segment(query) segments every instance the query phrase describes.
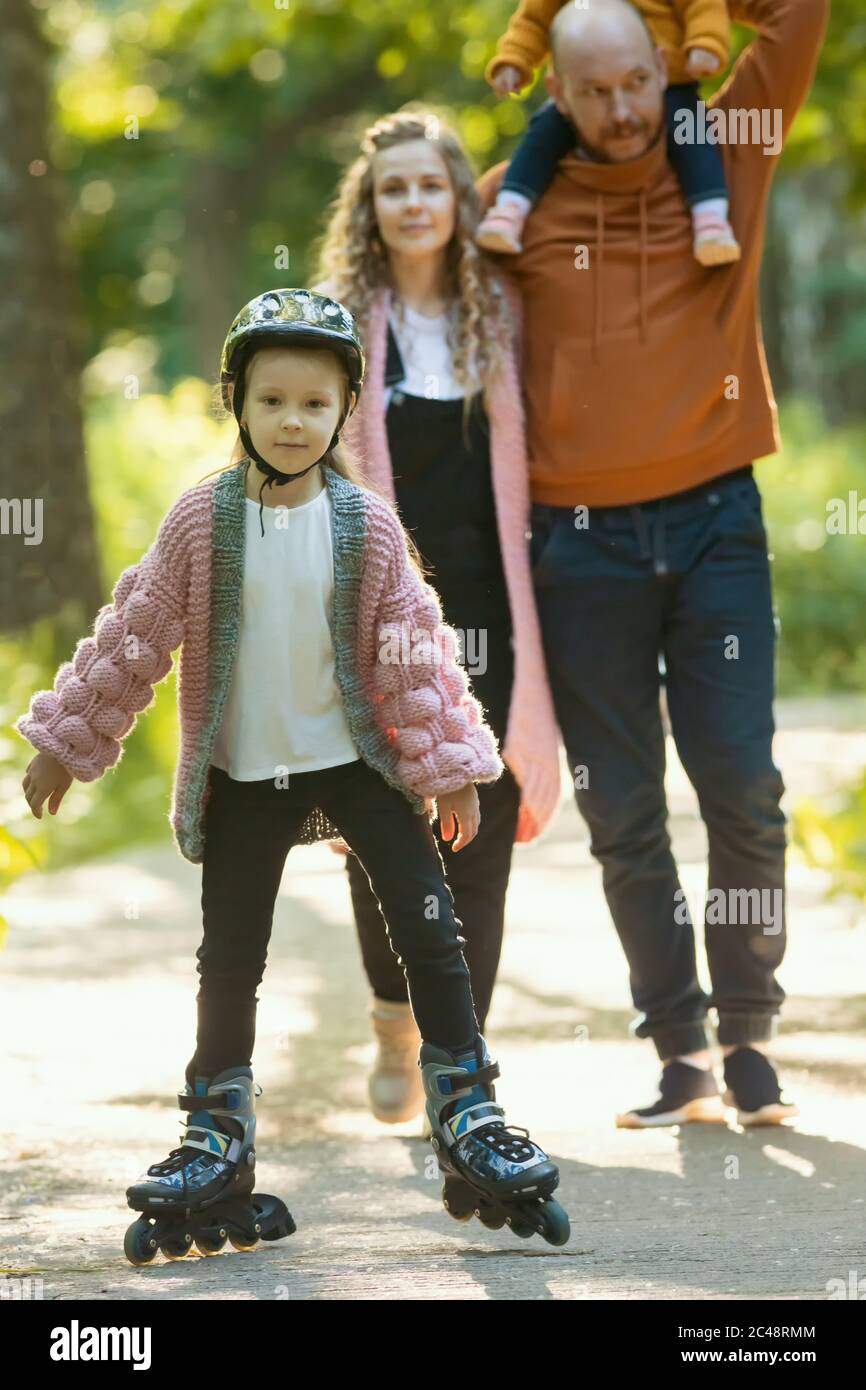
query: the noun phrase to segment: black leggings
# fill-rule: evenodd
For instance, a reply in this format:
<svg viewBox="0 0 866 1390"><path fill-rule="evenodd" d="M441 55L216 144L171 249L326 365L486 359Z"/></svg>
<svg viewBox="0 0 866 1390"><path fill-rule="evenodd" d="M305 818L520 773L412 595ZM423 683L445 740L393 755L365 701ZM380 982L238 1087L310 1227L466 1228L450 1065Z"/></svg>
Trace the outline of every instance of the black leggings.
<svg viewBox="0 0 866 1390"><path fill-rule="evenodd" d="M310 810L318 805L358 856L377 898L423 1039L454 1052L470 1049L479 1033L460 928L428 816L415 813L402 793L389 786L363 759L328 769L291 775L284 789L271 780L238 782L216 767L210 769L212 792L206 811L202 884L203 940L197 953L199 981L196 1053L187 1067L187 1078L212 1075L233 1065L251 1066L255 1033L256 991L263 976L276 899L286 858Z"/></svg>
<svg viewBox="0 0 866 1390"><path fill-rule="evenodd" d="M484 1031L498 969L502 945L506 898L520 802L520 788L508 768L496 783L478 785L480 828L475 840L455 854L452 843L442 839L436 821L436 835L458 919L465 938L465 949L480 1030ZM374 995L388 1001L407 1001L407 982L389 945L385 924L368 879L355 854L347 855L347 868L363 964ZM492 624L488 627L487 668L482 674L469 671L473 692L484 708L486 720L501 745L504 741L513 680L513 656L509 631Z"/></svg>

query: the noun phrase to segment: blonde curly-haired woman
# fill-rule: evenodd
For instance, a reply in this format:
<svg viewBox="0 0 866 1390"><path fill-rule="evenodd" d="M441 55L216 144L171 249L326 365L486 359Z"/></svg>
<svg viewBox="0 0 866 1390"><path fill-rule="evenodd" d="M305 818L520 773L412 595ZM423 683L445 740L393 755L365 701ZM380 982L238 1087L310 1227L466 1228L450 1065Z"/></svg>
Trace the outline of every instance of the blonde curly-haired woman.
<svg viewBox="0 0 866 1390"><path fill-rule="evenodd" d="M534 840L552 819L560 797L558 734L546 677L528 558L529 498L525 438L515 341L517 302L473 240L482 213L471 165L456 135L441 115L412 106L378 120L364 133L359 154L342 179L321 244L318 288L346 304L359 321L367 356L366 394L346 436L369 483L394 502L424 561L428 580L439 592L446 620L463 635L464 665L500 746L507 771L498 782L478 787L481 815L479 835L464 849L454 842L451 824L437 824L437 838L463 933L479 1026L484 1030L501 952L506 896L514 842ZM380 1049L369 1086L373 1113L384 1122L403 1122L422 1110L422 1094L417 1064L419 1038L411 1013L402 964L389 945L385 924L366 875L354 855L347 854L347 867L362 956L373 994L371 1014Z"/></svg>

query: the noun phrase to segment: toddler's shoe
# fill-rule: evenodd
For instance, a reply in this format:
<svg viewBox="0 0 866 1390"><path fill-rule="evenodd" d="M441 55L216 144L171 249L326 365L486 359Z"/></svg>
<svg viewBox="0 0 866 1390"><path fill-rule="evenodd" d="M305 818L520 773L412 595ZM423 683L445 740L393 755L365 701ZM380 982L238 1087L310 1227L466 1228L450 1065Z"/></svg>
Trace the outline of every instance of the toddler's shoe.
<svg viewBox="0 0 866 1390"><path fill-rule="evenodd" d="M694 239L693 243L694 255L700 264L710 267L732 263L740 259L741 251L729 220L715 212L696 209L692 215Z"/></svg>
<svg viewBox="0 0 866 1390"><path fill-rule="evenodd" d="M527 212L516 203L505 202L490 209L480 224L476 232L476 243L486 250L506 254L519 254L522 250L522 234Z"/></svg>
<svg viewBox="0 0 866 1390"><path fill-rule="evenodd" d="M631 1129L667 1126L693 1122L725 1123L724 1109L713 1072L674 1059L664 1065L659 1086L659 1099L650 1106L625 1112L616 1116L616 1127Z"/></svg>
<svg viewBox="0 0 866 1390"><path fill-rule="evenodd" d="M777 1074L771 1062L762 1052L747 1046L741 1046L724 1058L724 1075L727 1088L723 1098L725 1105L736 1107L738 1123L744 1127L763 1125L779 1125L800 1115L797 1106L785 1099L780 1090Z"/></svg>

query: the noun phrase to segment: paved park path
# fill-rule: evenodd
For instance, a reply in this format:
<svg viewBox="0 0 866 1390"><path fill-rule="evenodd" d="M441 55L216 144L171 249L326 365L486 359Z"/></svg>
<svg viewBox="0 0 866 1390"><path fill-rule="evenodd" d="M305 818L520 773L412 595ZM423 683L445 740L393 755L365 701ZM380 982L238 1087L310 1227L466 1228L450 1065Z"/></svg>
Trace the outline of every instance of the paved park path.
<svg viewBox="0 0 866 1390"><path fill-rule="evenodd" d="M791 859L790 949L781 979L790 997L774 1052L803 1115L795 1128L743 1132L718 1125L639 1133L615 1130L614 1111L654 1098L657 1067L650 1045L630 1040L626 972L577 812L568 804L543 844L517 849L503 963L487 1036L503 1072L498 1091L513 1122L526 1124L562 1167L560 1195L572 1214L572 1239L563 1250L454 1222L442 1209L418 1126L381 1127L365 1109L365 1081L372 1053L363 981L340 863L323 845L293 851L284 876L259 1011L256 1075L265 1090L259 1103L258 1186L284 1196L299 1226L293 1238L254 1251L132 1269L122 1256L126 1185L177 1142L179 1113L173 1099L192 1048L200 873L167 844L105 863L19 881L4 905L11 926L3 953L0 1027L4 1104L0 1151L0 1266L6 1275L42 1278L44 1298L153 1299L826 1299L829 1280L866 1277L866 921L851 904L827 903L823 875ZM866 763L864 723L851 709L783 706L777 752L789 788L788 801L841 784ZM703 896L704 837L691 791L673 755L669 775L672 832L693 914Z"/></svg>

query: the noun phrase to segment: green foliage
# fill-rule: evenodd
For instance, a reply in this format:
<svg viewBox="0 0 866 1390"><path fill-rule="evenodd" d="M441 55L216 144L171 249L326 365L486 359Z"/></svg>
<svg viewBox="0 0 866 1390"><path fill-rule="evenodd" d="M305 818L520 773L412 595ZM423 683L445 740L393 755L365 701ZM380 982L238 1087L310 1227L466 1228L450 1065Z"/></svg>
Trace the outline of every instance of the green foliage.
<svg viewBox="0 0 866 1390"><path fill-rule="evenodd" d="M786 154L791 170L806 166L844 166L849 172L850 199L852 206L862 208L866 203L866 31L866 19L861 0L832 0L829 24L809 104L797 121Z"/></svg>
<svg viewBox="0 0 866 1390"><path fill-rule="evenodd" d="M866 773L857 785L845 795L839 808L834 811L811 800L800 803L793 814L793 837L810 864L829 871L832 877L830 892L831 896L850 895L866 902Z"/></svg>
<svg viewBox="0 0 866 1390"><path fill-rule="evenodd" d="M861 426L827 432L816 412L802 403L790 405L783 413L784 451L761 465L758 472L774 563L774 589L781 622L779 685L781 694L822 693L832 691L862 692L866 686L866 636L862 627L866 606L866 430ZM809 863L830 872L832 894L848 894L866 900L866 775L833 807L805 799L794 808L792 826L794 839ZM834 534L827 524L836 511L846 514L847 529Z"/></svg>
<svg viewBox="0 0 866 1390"><path fill-rule="evenodd" d="M46 9L46 31L57 46L56 89L58 118L52 153L76 200L71 230L81 259L92 351L136 334L152 336L160 345L154 384L165 383L195 364L201 373L212 369L190 332L191 315L198 315L201 260L212 260L210 290L226 323L241 304L275 281L275 246L287 246L293 284L309 279L308 252L345 161L354 155L362 128L378 115L417 98L450 105L469 149L487 163L524 124L523 103L497 103L483 79L483 66L508 15L507 4L449 4L447 25L437 4L423 3L408 10L402 0L326 0L282 5L269 0L142 0L133 10L105 0L77 0ZM205 351L215 353L220 344L210 339Z"/></svg>
<svg viewBox="0 0 866 1390"><path fill-rule="evenodd" d="M157 687L155 700L124 741L121 760L93 785L74 781L54 818L44 804L41 821L32 816L21 787L24 770L35 752L9 725L25 710L37 689L51 688L58 663L50 621L37 626L26 640L0 642L0 806L4 830L0 840L0 888L34 866L55 868L111 853L138 841L163 840L171 834L168 819L171 787L178 746L175 670ZM201 382L186 379L167 396L128 401L104 398L93 404L88 423L88 456L91 489L97 514L104 569L111 590L124 569L137 562L152 543L162 517L182 490L228 460L233 433L211 416L209 388ZM59 658L71 659L71 649Z"/></svg>
<svg viewBox="0 0 866 1390"><path fill-rule="evenodd" d="M866 652L862 616L866 608L866 514L863 518L864 534L829 534L828 508L834 499L846 503L853 488L866 503L866 428L856 425L828 432L816 411L803 403L791 403L782 413L783 451L758 466L757 475L762 492L773 563L774 590L781 623L779 690L781 694L861 691L866 687Z"/></svg>
<svg viewBox="0 0 866 1390"><path fill-rule="evenodd" d="M543 93L541 78L517 99L497 100L482 75L515 6L512 0L454 0L445 7L429 0L249 0L62 0L39 0L47 34L55 46L56 123L51 157L65 172L74 210L70 230L80 257L91 353L139 336L159 344L149 385L158 388L191 371L209 375L219 347L219 328L202 320L202 295L212 297L214 323L226 325L241 304L279 278L285 283L306 284L312 272L309 253L343 168L355 153L365 124L411 100L449 110L479 170L508 156ZM866 204L866 48L860 0L834 0L829 31L812 99L800 116L782 160L783 173L841 164L849 170L851 201ZM288 247L290 272L274 270L277 246ZM749 39L749 29L736 30L735 49Z"/></svg>

